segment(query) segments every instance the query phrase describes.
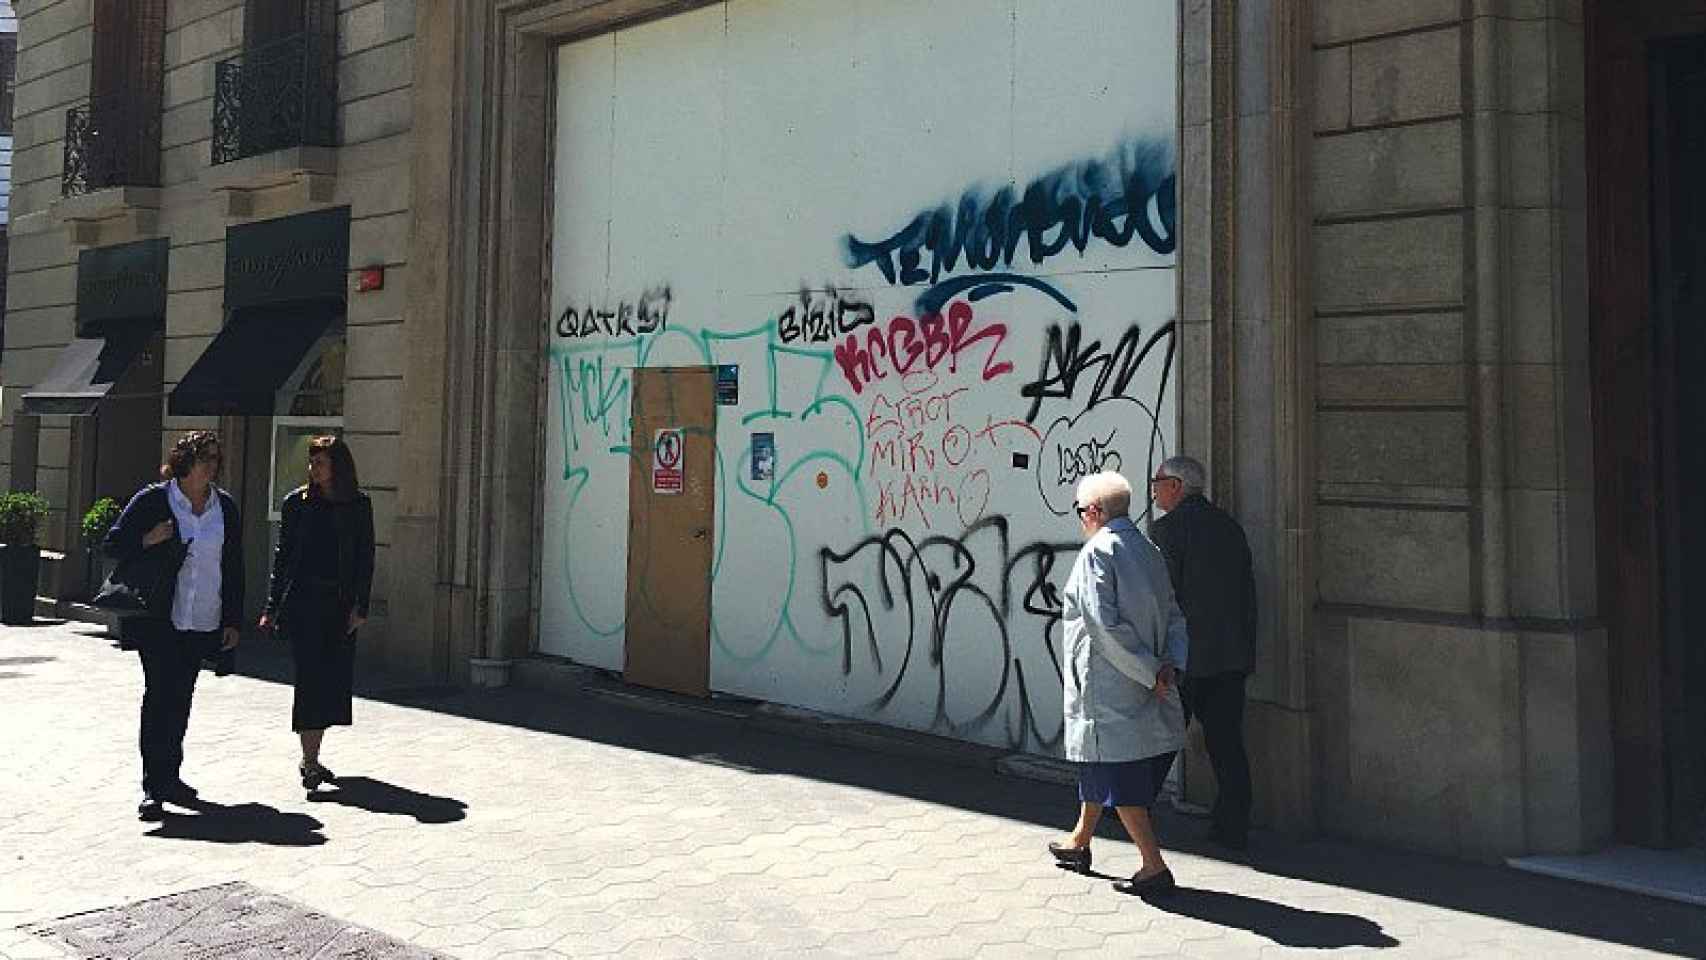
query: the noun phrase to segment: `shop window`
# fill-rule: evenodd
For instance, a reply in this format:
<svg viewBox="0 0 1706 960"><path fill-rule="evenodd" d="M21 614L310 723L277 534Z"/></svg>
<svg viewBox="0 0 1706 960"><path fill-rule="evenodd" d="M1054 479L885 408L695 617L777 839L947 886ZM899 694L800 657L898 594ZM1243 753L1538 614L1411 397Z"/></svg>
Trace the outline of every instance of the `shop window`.
<svg viewBox="0 0 1706 960"><path fill-rule="evenodd" d="M296 417L342 417L344 409L345 360L348 346L341 330L325 339L310 356L295 386L286 388L292 392L288 410L289 415Z"/></svg>
<svg viewBox="0 0 1706 960"><path fill-rule="evenodd" d="M307 482L308 446L315 437L326 435L343 435L343 417L314 417L280 416L273 419L271 450L270 484L268 493L269 519L275 522L281 521L280 504L285 494Z"/></svg>

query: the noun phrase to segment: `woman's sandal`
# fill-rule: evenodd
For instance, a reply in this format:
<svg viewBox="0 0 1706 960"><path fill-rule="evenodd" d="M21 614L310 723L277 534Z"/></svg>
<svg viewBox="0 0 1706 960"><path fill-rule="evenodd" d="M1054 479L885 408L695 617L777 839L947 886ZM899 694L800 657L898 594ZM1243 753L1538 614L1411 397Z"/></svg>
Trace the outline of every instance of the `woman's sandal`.
<svg viewBox="0 0 1706 960"><path fill-rule="evenodd" d="M1087 873L1091 870L1092 858L1091 848L1087 845L1082 847L1073 847L1051 842L1047 845L1049 851L1060 865L1081 873Z"/></svg>

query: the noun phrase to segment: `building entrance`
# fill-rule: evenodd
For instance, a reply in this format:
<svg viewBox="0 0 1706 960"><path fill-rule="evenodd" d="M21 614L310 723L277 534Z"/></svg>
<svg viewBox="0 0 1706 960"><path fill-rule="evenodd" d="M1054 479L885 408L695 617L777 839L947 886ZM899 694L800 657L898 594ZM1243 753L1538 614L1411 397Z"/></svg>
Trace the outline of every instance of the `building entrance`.
<svg viewBox="0 0 1706 960"><path fill-rule="evenodd" d="M1697 842L1706 823L1706 595L1697 587L1706 568L1706 507L1698 496L1706 482L1706 268L1706 73L1706 0L1589 5L1588 90L1590 300L1601 611L1609 627L1617 836L1624 841L1664 847Z"/></svg>

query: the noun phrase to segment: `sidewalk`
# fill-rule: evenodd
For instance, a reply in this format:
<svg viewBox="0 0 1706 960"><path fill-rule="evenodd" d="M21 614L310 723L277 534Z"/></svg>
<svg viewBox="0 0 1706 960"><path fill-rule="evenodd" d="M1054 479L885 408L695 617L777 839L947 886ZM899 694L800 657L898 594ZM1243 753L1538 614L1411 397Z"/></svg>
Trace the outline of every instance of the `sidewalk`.
<svg viewBox="0 0 1706 960"><path fill-rule="evenodd" d="M141 669L87 624L0 629L0 750L9 776L0 779L0 955L16 959L62 956L51 942L15 929L71 914L237 881L451 957L1214 957L1336 956L1585 958L1706 955L1706 910L1512 871L1322 842L1294 842L1259 834L1248 862L1229 861L1196 840L1202 824L1162 813L1163 844L1185 892L1153 905L1112 892L1108 882L1136 868L1133 849L1111 832L1097 846L1097 877L1056 871L1043 849L1074 814L1069 790L969 767L796 737L736 704L711 714L643 698L506 691L397 690L356 704L356 728L329 734L325 760L346 779L342 793L309 803L295 781L288 685L256 676L201 677L184 773L216 807L153 825L136 821L135 720ZM276 651L246 649L248 671L279 677Z"/></svg>

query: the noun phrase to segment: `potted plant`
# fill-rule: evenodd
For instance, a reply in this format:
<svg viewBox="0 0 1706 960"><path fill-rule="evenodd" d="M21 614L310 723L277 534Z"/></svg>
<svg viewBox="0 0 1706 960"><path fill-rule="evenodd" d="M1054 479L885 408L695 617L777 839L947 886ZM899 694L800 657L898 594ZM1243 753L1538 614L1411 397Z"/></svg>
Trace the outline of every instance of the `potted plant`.
<svg viewBox="0 0 1706 960"><path fill-rule="evenodd" d="M36 493L15 491L0 494L0 622L11 625L28 624L33 621L35 598L39 574L40 554L36 539L40 524L48 509L47 500Z"/></svg>
<svg viewBox="0 0 1706 960"><path fill-rule="evenodd" d="M102 497L95 501L85 513L81 521L80 530L85 550L88 593L92 598L99 590L107 575L108 562L102 554L101 544L121 512L119 504L112 497Z"/></svg>

